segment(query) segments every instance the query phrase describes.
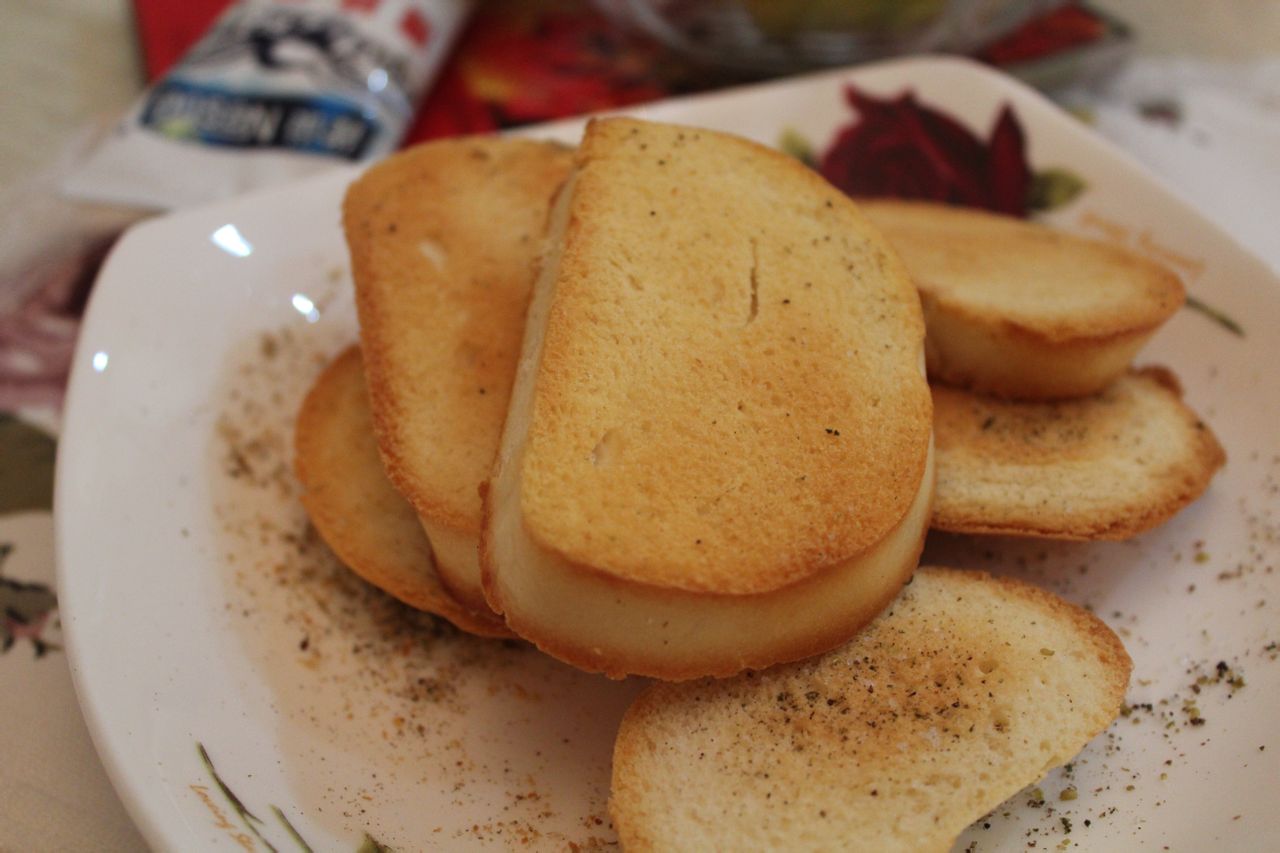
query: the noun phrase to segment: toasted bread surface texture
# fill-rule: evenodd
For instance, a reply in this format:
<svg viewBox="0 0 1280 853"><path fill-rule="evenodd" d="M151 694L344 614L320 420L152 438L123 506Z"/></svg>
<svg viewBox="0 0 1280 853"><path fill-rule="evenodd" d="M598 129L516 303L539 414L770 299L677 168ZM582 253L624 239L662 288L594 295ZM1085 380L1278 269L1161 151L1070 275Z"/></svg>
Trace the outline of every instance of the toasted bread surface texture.
<svg viewBox="0 0 1280 853"><path fill-rule="evenodd" d="M303 486L302 501L316 529L343 562L364 579L411 606L443 617L462 629L482 636L512 637L501 620L486 608L478 610L463 605L442 585L434 564L431 547L412 508L387 480L375 441L359 350L351 346L322 373L306 397L297 419L295 435L295 469Z"/></svg>
<svg viewBox="0 0 1280 853"><path fill-rule="evenodd" d="M932 527L953 532L1033 536L1066 539L1125 539L1158 525L1201 495L1226 456L1210 428L1181 399L1181 390L1173 374L1159 367L1129 372L1093 396L1077 400L1031 403L1002 401L951 388L934 386L938 480Z"/></svg>
<svg viewBox="0 0 1280 853"><path fill-rule="evenodd" d="M923 567L890 607L850 643L818 657L728 679L654 685L639 696L624 717L615 745L610 812L624 850L805 850L946 851L966 826L1055 766L1065 763L1117 716L1122 704L1132 664L1116 635L1091 614L1029 584L973 572Z"/></svg>
<svg viewBox="0 0 1280 853"><path fill-rule="evenodd" d="M394 485L409 500L430 533L444 544L462 541L457 548L440 548L440 569L451 590L482 607L476 552L481 512L478 485L487 477L500 436L519 350L535 254L542 234L548 202L571 165L571 151L560 146L532 141L466 138L420 145L373 166L350 186L343 204L343 223L352 261L365 362L379 447Z"/></svg>
<svg viewBox="0 0 1280 853"><path fill-rule="evenodd" d="M927 350L930 379L1014 399L1050 399L1082 396L1095 392L1122 373L1148 338L1186 299L1177 275L1153 261L1112 245L1075 236L1010 217L932 203L866 199L863 209L901 256L920 290L928 329Z"/></svg>
<svg viewBox="0 0 1280 853"><path fill-rule="evenodd" d="M929 501L930 398L921 372L923 325L917 296L896 257L845 196L786 156L735 137L695 129L617 119L592 122L551 221L550 244L535 289L522 358L490 498L485 550L486 592L518 631L582 667L674 677L697 675L697 639L676 671L667 667L671 637L631 637L626 652L582 623L555 625L526 597L538 584L525 571L552 572L585 600L648 601L643 619L684 639L690 624L677 628L661 602L683 601L705 615L718 606L735 613L740 655L701 664L720 674L765 663L786 644L737 620L782 592L818 588L899 533L892 555L868 576L862 604L847 601L849 620L827 608L825 631L814 632L799 608L791 630L810 639L785 655L812 653L852 632L905 581L919 544L919 530L901 530Z"/></svg>

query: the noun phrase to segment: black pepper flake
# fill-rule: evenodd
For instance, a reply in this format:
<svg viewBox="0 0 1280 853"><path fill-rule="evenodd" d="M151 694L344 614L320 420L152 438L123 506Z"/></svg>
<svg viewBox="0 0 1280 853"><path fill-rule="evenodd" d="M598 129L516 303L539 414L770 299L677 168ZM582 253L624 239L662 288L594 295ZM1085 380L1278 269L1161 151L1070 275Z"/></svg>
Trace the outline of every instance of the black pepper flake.
<svg viewBox="0 0 1280 853"><path fill-rule="evenodd" d="M989 415L983 422L981 426L981 430L985 431L989 429L994 425L995 419L994 415Z"/></svg>
<svg viewBox="0 0 1280 853"><path fill-rule="evenodd" d="M825 432L830 435L837 436L841 435L838 429L829 428L825 428Z"/></svg>

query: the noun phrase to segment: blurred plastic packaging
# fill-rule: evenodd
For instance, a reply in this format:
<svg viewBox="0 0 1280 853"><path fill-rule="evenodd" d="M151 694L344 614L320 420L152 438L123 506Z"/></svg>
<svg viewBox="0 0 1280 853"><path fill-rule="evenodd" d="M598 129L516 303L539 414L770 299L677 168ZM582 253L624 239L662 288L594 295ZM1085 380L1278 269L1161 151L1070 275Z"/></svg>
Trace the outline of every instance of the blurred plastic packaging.
<svg viewBox="0 0 1280 853"><path fill-rule="evenodd" d="M1064 0L594 0L603 10L687 55L709 64L760 73L784 73L925 52L972 52L1030 18L1063 4Z"/></svg>
<svg viewBox="0 0 1280 853"><path fill-rule="evenodd" d="M241 0L228 9L182 61L146 91L122 121L63 183L64 192L78 198L157 208L181 207L221 198L310 174L338 163L370 160L393 151L405 134L421 95L435 78L475 0Z"/></svg>

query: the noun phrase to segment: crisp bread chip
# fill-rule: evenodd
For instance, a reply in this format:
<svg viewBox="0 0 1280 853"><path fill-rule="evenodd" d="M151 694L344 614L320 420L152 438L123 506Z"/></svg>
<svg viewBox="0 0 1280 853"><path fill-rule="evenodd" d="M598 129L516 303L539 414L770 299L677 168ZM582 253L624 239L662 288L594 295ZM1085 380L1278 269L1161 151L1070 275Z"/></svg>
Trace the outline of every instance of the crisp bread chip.
<svg viewBox="0 0 1280 853"><path fill-rule="evenodd" d="M487 609L475 610L459 602L441 582L434 563L430 545L414 511L387 479L375 442L359 349L351 346L322 373L306 397L297 420L295 434L295 470L303 486L302 501L315 528L343 562L364 579L411 606L443 617L463 630L487 637L512 637L500 619Z"/></svg>
<svg viewBox="0 0 1280 853"><path fill-rule="evenodd" d="M1226 457L1210 428L1183 402L1176 378L1164 368L1147 368L1125 374L1092 397L1059 402L1023 403L1003 401L941 386L933 387L938 480L931 526L944 531L1045 537L1076 540L1129 538L1162 523L1202 494Z"/></svg>
<svg viewBox="0 0 1280 853"><path fill-rule="evenodd" d="M1117 636L1093 615L1029 584L975 572L923 567L888 610L848 644L812 659L727 679L653 685L640 695L625 715L615 744L610 814L626 851L741 850L808 850L945 851L968 825L1054 767L1067 762L1118 715L1132 666Z"/></svg>
<svg viewBox="0 0 1280 853"><path fill-rule="evenodd" d="M865 200L862 208L900 255L920 291L927 327L926 353L930 380L1011 399L1042 400L1084 396L1098 391L1125 371L1142 345L1185 301L1184 289L1175 273L1149 259L1112 245L1077 237L1016 218L925 202Z"/></svg>
<svg viewBox="0 0 1280 853"><path fill-rule="evenodd" d="M550 220L548 248L537 280L501 449L489 490L482 556L486 596L516 632L573 665L617 676L632 673L674 679L732 672L814 654L848 639L894 596L918 560L932 490L930 398L922 375L923 327L917 295L898 260L850 200L791 158L735 136L616 118L591 122Z"/></svg>
<svg viewBox="0 0 1280 853"><path fill-rule="evenodd" d="M571 151L549 143L489 138L465 138L426 144L388 158L365 172L347 191L342 218L352 261L362 344L379 447L392 482L416 510L430 538L442 579L454 594L474 609L483 608L477 551L482 512L477 487L487 476L498 444L519 349L534 260L550 198L570 167Z"/></svg>

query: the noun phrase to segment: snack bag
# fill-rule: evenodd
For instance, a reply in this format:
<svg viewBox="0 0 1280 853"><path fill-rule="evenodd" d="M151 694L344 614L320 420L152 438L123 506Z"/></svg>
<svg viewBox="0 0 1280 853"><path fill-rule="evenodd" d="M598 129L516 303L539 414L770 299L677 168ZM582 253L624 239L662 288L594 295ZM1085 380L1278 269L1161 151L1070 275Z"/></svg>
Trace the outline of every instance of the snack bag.
<svg viewBox="0 0 1280 853"><path fill-rule="evenodd" d="M406 132L420 96L438 71L473 4L471 0L241 0L228 9L179 64L147 90L122 122L63 184L64 191L81 198L159 208L174 208L209 201L315 172L339 163L371 160L394 150Z"/></svg>

